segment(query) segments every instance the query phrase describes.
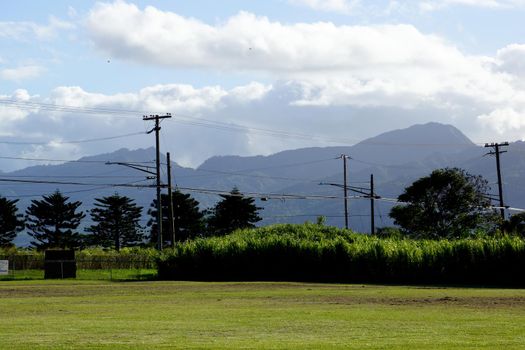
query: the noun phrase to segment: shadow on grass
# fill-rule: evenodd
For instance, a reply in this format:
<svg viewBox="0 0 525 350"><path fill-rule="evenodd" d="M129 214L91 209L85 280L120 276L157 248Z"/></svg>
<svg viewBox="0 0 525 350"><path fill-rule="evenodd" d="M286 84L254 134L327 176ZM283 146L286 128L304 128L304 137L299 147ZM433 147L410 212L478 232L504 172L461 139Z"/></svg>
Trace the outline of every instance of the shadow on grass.
<svg viewBox="0 0 525 350"><path fill-rule="evenodd" d="M157 269L92 269L90 270L80 269L77 271L76 278L72 278L69 280L92 280L125 281L152 281L157 280ZM12 281L35 280L44 280L44 270L16 270L7 275L0 276L0 281Z"/></svg>

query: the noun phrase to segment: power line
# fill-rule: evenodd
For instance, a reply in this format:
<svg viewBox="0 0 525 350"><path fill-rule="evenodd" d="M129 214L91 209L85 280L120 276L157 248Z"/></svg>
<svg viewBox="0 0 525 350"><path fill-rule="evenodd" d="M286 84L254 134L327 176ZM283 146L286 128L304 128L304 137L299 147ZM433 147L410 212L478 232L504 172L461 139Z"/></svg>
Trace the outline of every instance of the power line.
<svg viewBox="0 0 525 350"><path fill-rule="evenodd" d="M345 198L337 195L319 195L297 194L289 194L250 192L243 192L236 196L264 199L289 200L339 200ZM96 186L105 188L114 187L122 187L142 189L147 188L156 188L156 185L137 185L138 182L148 181L148 179L140 180L128 183L102 184L74 182L46 181L12 179L0 178L0 182L26 183L39 184L56 184L67 185L90 186ZM178 187L179 190L204 194L219 195L232 195L230 191L213 189L198 188L182 187ZM374 199L380 201L387 203L398 204L409 204L401 201L394 198L380 197ZM521 208L507 207L491 206L486 209L506 209L512 211L525 212L525 209ZM346 199L357 200L369 200L369 196L347 196ZM80 190L77 192L95 190L96 188L85 190ZM7 196L14 199L17 196ZM64 192L67 193L74 193L75 191ZM24 194L18 197L25 197ZM40 194L30 196L40 196ZM381 214L377 215L382 218ZM364 214L360 216L366 216Z"/></svg>
<svg viewBox="0 0 525 350"><path fill-rule="evenodd" d="M115 186L105 185L101 185L103 186L93 187L93 188L78 190L61 192L64 194L70 194L86 192L110 188ZM47 193L40 193L38 194L14 195L10 195L4 196L7 198L24 198L39 197L44 195ZM128 185L134 184L148 180L144 179L127 183Z"/></svg>
<svg viewBox="0 0 525 350"><path fill-rule="evenodd" d="M269 166L264 167L252 168L238 170L238 172L247 172L265 170L271 169L292 167L306 165L314 164L329 161L336 159L337 158L326 158L322 159L314 160L309 161L292 163ZM199 170L203 171L206 169L196 169Z"/></svg>
<svg viewBox="0 0 525 350"><path fill-rule="evenodd" d="M289 215L269 215L264 217L267 218L281 218L302 217L314 217L323 216L329 218L344 218L344 214L339 215L319 214L291 214ZM352 217L369 217L372 215L368 214L350 214L347 216Z"/></svg>
<svg viewBox="0 0 525 350"><path fill-rule="evenodd" d="M97 186L120 187L124 187L147 188L155 188L155 185L136 185L128 183L101 184L94 183L90 183L59 181L34 180L13 179L7 178L0 178L0 182L20 183L37 184L51 184L66 185L89 186ZM145 181L148 179L144 180Z"/></svg>
<svg viewBox="0 0 525 350"><path fill-rule="evenodd" d="M295 133L291 133L287 131L263 128L245 126L240 124L215 121L207 119L178 114L173 116L176 121L183 124L198 126L230 131L249 131L253 133L257 133L266 134L272 136L301 138L304 139L319 139L318 135ZM128 118L137 114L142 114L146 113L145 111L116 109L93 107L80 107L60 105L45 103L23 101L5 100L0 100L0 104L5 104L21 108L26 108L33 109L37 108L48 111L54 111L68 113L77 113L96 115L111 115L114 117ZM349 140L333 140L326 139L326 141L335 142L349 142Z"/></svg>
<svg viewBox="0 0 525 350"><path fill-rule="evenodd" d="M62 159L38 158L18 157L0 156L0 159L17 160L35 161L42 162L58 162L79 163L95 163L104 164L108 162L107 160L86 160L78 159L80 160ZM142 162L134 162L144 164L154 163L154 161L144 161Z"/></svg>
<svg viewBox="0 0 525 350"><path fill-rule="evenodd" d="M172 116L177 123L229 131L248 131L255 134L262 134L270 136L311 140L320 140L333 143L337 143L354 144L358 143L362 145L395 146L422 147L446 146L447 147L468 146L468 144L460 143L398 143L378 142L370 140L366 140L330 138L312 134L300 133L293 133L288 131L248 126L236 123L229 123L175 113ZM0 99L0 104L21 108L32 109L37 109L67 113L105 116L110 115L115 118L124 118L128 119L137 115L147 113L145 110L134 110L94 107L80 107L28 101L19 101L7 99ZM483 143L474 142L473 145L483 145Z"/></svg>
<svg viewBox="0 0 525 350"><path fill-rule="evenodd" d="M116 175L8 175L9 178L52 178L50 179L57 178L111 178L143 178L143 176L131 175L124 175L120 176Z"/></svg>
<svg viewBox="0 0 525 350"><path fill-rule="evenodd" d="M329 195L319 195L297 194L287 194L271 193L249 192L244 192L237 195L233 194L229 191L225 190L221 190L200 188L178 187L179 190L198 193L216 195L222 195L235 196L256 198L265 199L292 200L301 199L324 200L343 199L343 196ZM363 199L359 196L349 196L348 199Z"/></svg>
<svg viewBox="0 0 525 350"><path fill-rule="evenodd" d="M117 139L145 134L145 132L136 132L122 135L118 135L105 137L88 139L77 140L65 141L56 141L52 140L45 142L33 142L27 141L29 142L21 141L1 141L0 139L0 144L17 145L47 145L51 143L58 144L79 144L84 143L104 141Z"/></svg>

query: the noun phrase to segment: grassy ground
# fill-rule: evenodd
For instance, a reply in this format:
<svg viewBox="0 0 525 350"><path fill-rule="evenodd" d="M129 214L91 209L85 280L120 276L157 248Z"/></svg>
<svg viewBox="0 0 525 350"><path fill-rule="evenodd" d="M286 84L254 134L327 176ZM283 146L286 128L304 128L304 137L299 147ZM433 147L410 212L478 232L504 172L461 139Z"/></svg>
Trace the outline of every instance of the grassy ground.
<svg viewBox="0 0 525 350"><path fill-rule="evenodd" d="M77 280L112 280L116 281L137 280L150 280L156 277L157 273L157 269L78 269L76 277ZM0 281L7 280L40 280L44 279L44 270L22 270L12 271L7 275L0 275Z"/></svg>
<svg viewBox="0 0 525 350"><path fill-rule="evenodd" d="M525 290L403 287L391 286L331 285L292 283L207 283L185 282L127 282L59 280L0 281L0 349L95 349L212 348L311 349L334 348L357 349L523 349L525 342Z"/></svg>

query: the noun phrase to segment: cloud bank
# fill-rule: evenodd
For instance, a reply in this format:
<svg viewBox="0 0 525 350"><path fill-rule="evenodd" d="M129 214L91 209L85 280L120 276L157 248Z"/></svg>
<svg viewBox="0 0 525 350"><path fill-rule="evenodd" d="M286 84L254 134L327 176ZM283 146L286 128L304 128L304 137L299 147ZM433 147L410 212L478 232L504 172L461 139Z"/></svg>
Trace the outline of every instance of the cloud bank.
<svg viewBox="0 0 525 350"><path fill-rule="evenodd" d="M411 25L338 26L327 22L284 24L243 11L219 23L211 25L194 18L187 18L172 12L162 11L151 6L144 9L122 1L99 4L89 13L87 26L94 44L101 50L113 56L146 64L180 68L238 71L258 71L276 79L293 81L295 87L301 90L300 96L289 103L299 106L401 107L408 109L427 107L441 108L446 113L460 114L462 109L479 109L481 117L497 110L509 108L520 113L523 100L523 91L517 78L523 72L523 46L515 44L504 48L494 57L473 56L465 54L449 42L437 36L423 33ZM519 5L519 1L494 1L451 0L440 3L458 3L481 6ZM350 3L342 1L327 2L309 1L311 6L345 6Z"/></svg>
<svg viewBox="0 0 525 350"><path fill-rule="evenodd" d="M525 44L512 43L489 56L469 55L442 37L425 33L408 24L362 25L337 25L331 22L283 23L244 11L212 24L149 6L143 9L123 1L97 3L84 20L86 32L98 52L118 60L165 69L188 69L223 73L226 77L258 76L266 83L254 82L226 88L219 85L196 86L189 84L156 84L132 91L117 93L103 93L95 89L88 91L81 86L59 86L44 99L22 90L2 98L18 98L52 104L91 108L108 108L136 111L138 115L73 115L54 110L30 110L2 106L0 117L6 119L4 133L13 137L23 135L35 140L45 140L45 145L26 146L23 153L50 156L68 151L72 156L99 153L121 147L149 147L152 143L149 135L119 140L99 145L66 145L61 141L74 139L73 135L94 138L149 130L152 126L142 122L140 113L173 113L175 118L163 124L166 146L173 150L177 161L185 165L197 165L208 157L217 154L266 154L285 149L316 145L351 144L380 132L431 120L455 125L476 141L500 141L503 136L509 141L525 138L525 65ZM295 0L323 10L342 8L353 11L359 2L333 1L329 2ZM480 6L503 5L502 1L466 1L462 4ZM290 132L269 135L268 129L284 130ZM5 69L0 71L0 78L10 78ZM452 1L435 2L452 5ZM307 135L297 138L291 133Z"/></svg>

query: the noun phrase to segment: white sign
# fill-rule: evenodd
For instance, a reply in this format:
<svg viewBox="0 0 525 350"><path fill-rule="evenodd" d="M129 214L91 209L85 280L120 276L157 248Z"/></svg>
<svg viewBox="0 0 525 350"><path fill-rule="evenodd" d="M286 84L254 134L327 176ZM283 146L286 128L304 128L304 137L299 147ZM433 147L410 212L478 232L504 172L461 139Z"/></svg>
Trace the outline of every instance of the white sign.
<svg viewBox="0 0 525 350"><path fill-rule="evenodd" d="M8 274L8 270L9 262L8 260L0 260L0 275L6 275Z"/></svg>

